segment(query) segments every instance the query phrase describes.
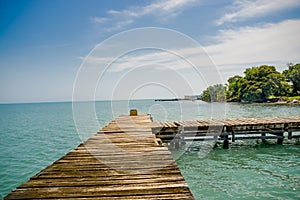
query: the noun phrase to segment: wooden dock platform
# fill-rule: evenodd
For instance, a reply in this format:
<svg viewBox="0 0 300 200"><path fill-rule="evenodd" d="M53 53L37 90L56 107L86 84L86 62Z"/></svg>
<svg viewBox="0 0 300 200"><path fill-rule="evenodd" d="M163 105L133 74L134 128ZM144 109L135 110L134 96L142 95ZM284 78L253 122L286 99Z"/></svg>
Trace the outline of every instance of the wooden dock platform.
<svg viewBox="0 0 300 200"><path fill-rule="evenodd" d="M27 182L21 185L3 199L83 199L87 200L102 199L195 199L190 190L173 159L171 154L167 148L158 144L150 128L151 121L151 117L147 115L130 116L122 115L111 122L96 134L92 136L85 142L34 176Z"/></svg>
<svg viewBox="0 0 300 200"><path fill-rule="evenodd" d="M185 121L163 122L153 122L151 126L154 134L164 142L177 143L181 141L194 141L217 140L224 140L224 147L227 148L229 140L235 141L235 140L258 139L266 140L267 139L277 139L277 143L281 145L286 135L288 139L300 138L300 134L296 132L300 132L300 115L295 117L266 118L250 118L236 119L214 120L203 120Z"/></svg>

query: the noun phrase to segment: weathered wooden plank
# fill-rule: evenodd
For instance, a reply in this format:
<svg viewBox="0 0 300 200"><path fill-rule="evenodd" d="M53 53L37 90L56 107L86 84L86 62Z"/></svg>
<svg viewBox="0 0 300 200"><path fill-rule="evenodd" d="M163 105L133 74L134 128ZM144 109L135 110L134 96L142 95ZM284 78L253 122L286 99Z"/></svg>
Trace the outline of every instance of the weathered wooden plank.
<svg viewBox="0 0 300 200"><path fill-rule="evenodd" d="M68 198L75 197L77 198L82 197L106 197L115 196L144 195L148 195L155 194L153 195L162 194L185 193L189 194L189 190L186 184L177 183L168 184L164 184L152 186L153 185L143 186L138 186L130 185L126 187L120 186L116 188L116 186L101 187L97 186L92 186L88 187L84 186L80 187L56 187L38 188L18 189L14 192L8 195L8 197L3 199L25 199L42 198L40 199L47 198L59 198L70 197Z"/></svg>
<svg viewBox="0 0 300 200"><path fill-rule="evenodd" d="M48 171L44 171L31 178L43 178L41 177L48 178L69 177L88 177L105 176L110 175L112 179L115 176L121 176L125 174L138 175L144 175L150 173L153 175L175 174L180 172L178 169L173 167L169 168L162 168L167 166L167 163L164 167L164 164L161 165L156 167L148 166L149 168L146 168L147 166L139 167L141 166L135 165L133 164L132 166L112 165L106 165L109 167L100 169L95 168L95 169L90 171L78 170L69 170L71 171L66 170ZM133 168L136 167L137 169Z"/></svg>
<svg viewBox="0 0 300 200"><path fill-rule="evenodd" d="M35 179L29 182L23 184L18 187L21 188L31 188L52 187L68 187L89 186L109 186L122 184L123 185L135 184L136 185L143 185L167 182L179 182L184 183L184 178L179 176L164 176L160 177L142 178L137 179L137 178L133 179L132 177L125 177L122 179L104 179L100 177L90 178L83 178L79 179L71 178L67 178L45 179Z"/></svg>
<svg viewBox="0 0 300 200"><path fill-rule="evenodd" d="M167 199L172 200L170 199L174 200L181 199L179 200L193 199L189 194L185 193L180 194L176 193L178 194L161 194L153 195L155 194L150 195L146 195L124 196L119 196L113 197L115 196L105 197L101 197L101 200L149 200L147 199L156 200L165 200ZM82 200L99 200L99 197L89 197L87 198L79 198ZM58 200L63 200L68 199L70 198L55 198Z"/></svg>

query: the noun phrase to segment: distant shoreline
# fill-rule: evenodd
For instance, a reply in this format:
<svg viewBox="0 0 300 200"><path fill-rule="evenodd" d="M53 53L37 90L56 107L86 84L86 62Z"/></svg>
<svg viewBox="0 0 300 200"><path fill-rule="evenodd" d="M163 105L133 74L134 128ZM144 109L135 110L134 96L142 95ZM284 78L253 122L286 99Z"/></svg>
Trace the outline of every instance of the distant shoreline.
<svg viewBox="0 0 300 200"><path fill-rule="evenodd" d="M295 106L300 105L300 102L298 101L292 102L294 101L286 101L268 102L234 102L230 101L220 102L212 102L204 101L200 99L189 99L177 98L174 98L170 99L154 99L154 101L161 101L165 102L172 101L193 101L191 102L198 101L202 101L208 103L228 103L245 104L249 104L256 105L254 104L261 105L297 105Z"/></svg>

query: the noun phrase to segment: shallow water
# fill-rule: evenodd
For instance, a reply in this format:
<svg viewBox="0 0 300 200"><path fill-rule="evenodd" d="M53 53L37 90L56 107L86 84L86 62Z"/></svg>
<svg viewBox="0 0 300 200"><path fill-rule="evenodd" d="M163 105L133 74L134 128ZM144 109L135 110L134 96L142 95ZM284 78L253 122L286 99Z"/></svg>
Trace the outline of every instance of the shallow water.
<svg viewBox="0 0 300 200"><path fill-rule="evenodd" d="M87 103L78 103L74 105L79 113L72 113L72 103L45 103L0 105L0 159L0 197L2 198L12 190L38 172L68 152L119 114L126 114L130 108L137 108L140 113L151 113L154 120L183 120L221 118L295 116L300 115L300 106L278 106L227 104L210 104L202 102L192 102L188 101L176 102L156 102L152 100L141 100L137 101L105 101L94 104ZM258 144L254 140L231 145L230 150L224 150L220 147L213 149L213 144L205 143L190 143L181 148L183 155L177 156L180 152L172 152L181 170L193 193L197 199L300 199L300 166L300 153L299 146L294 144L277 145L273 144ZM95 113L89 114L89 108L95 108ZM76 119L76 127L73 120L74 115Z"/></svg>
<svg viewBox="0 0 300 200"><path fill-rule="evenodd" d="M177 160L179 166L194 195L199 199L279 199L299 199L300 181L300 169L299 165L300 155L300 150L299 146L291 145L283 145L269 144L267 145L263 144L253 145L253 143L247 142L249 144L231 146L230 150L224 150L220 148L214 149L210 151L203 157L201 148L193 148L187 152Z"/></svg>

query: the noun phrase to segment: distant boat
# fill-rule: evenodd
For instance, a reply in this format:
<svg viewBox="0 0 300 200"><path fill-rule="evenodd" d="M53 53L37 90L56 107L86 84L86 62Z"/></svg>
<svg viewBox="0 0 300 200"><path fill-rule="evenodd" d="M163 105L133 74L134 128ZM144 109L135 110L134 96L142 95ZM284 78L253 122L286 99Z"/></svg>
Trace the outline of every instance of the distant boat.
<svg viewBox="0 0 300 200"><path fill-rule="evenodd" d="M155 99L155 101L179 101L181 99L175 98L171 99Z"/></svg>

